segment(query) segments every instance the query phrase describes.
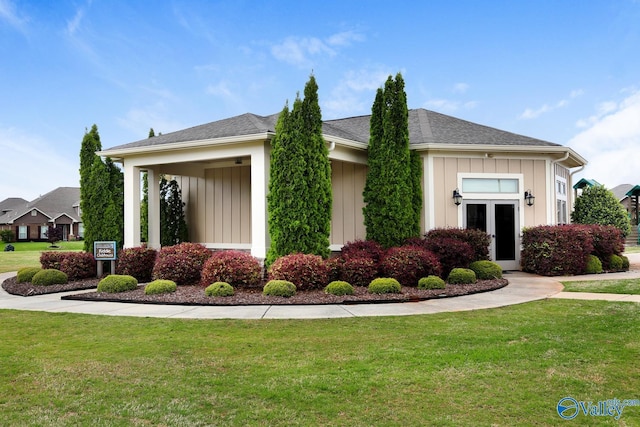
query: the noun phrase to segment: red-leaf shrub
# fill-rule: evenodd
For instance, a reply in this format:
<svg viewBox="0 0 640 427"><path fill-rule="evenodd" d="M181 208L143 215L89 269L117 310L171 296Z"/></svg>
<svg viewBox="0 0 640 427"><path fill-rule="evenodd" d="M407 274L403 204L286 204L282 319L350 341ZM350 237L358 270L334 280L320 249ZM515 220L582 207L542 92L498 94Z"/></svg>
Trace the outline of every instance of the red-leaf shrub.
<svg viewBox="0 0 640 427"><path fill-rule="evenodd" d="M62 261L68 256L75 252L59 252L52 251L48 252L42 252L40 257L40 261L42 269L55 269L60 270L60 266Z"/></svg>
<svg viewBox="0 0 640 427"><path fill-rule="evenodd" d="M261 285L262 273L262 268L258 259L245 252L234 250L216 251L204 264L201 275L201 285L206 287L216 282L225 282L234 287L253 287Z"/></svg>
<svg viewBox="0 0 640 427"><path fill-rule="evenodd" d="M119 252L116 270L116 274L123 275L129 275L135 277L139 283L145 283L150 282L152 278L152 274L157 255L157 251L154 249L142 246L144 247L135 247L123 249Z"/></svg>
<svg viewBox="0 0 640 427"><path fill-rule="evenodd" d="M201 277L201 271L205 262L213 253L204 246L196 243L180 243L180 244L161 248L157 256L152 275L153 280L160 279L175 281L177 285L184 285L199 284Z"/></svg>
<svg viewBox="0 0 640 427"><path fill-rule="evenodd" d="M96 261L93 254L86 252L69 252L60 263L60 267L59 270L67 274L69 281L84 279L92 277L96 277Z"/></svg>
<svg viewBox="0 0 640 427"><path fill-rule="evenodd" d="M342 272L342 268L344 261L340 256L337 257L332 257L324 261L327 266L328 270L328 282L331 282L340 280Z"/></svg>
<svg viewBox="0 0 640 427"><path fill-rule="evenodd" d="M292 254L277 258L269 268L268 275L268 280L283 280L291 282L295 285L298 290L302 290L323 289L328 283L329 269L327 264L319 255L303 254Z"/></svg>
<svg viewBox="0 0 640 427"><path fill-rule="evenodd" d="M385 251L382 245L372 240L356 240L351 242L347 242L342 248L341 255L343 259L358 258L368 258L374 261L375 265L379 263Z"/></svg>
<svg viewBox="0 0 640 427"><path fill-rule="evenodd" d="M447 277L453 268L467 268L471 262L475 261L475 254L471 245L464 241L459 239L448 237L434 237L424 240L424 247L436 255L441 263L442 271L442 277Z"/></svg>
<svg viewBox="0 0 640 427"><path fill-rule="evenodd" d="M521 264L523 271L549 276L562 275L575 275L584 273L588 257L593 251L593 239L587 227L578 225L563 225L559 226L540 226L523 229Z"/></svg>
<svg viewBox="0 0 640 427"><path fill-rule="evenodd" d="M425 234L425 240L448 238L456 239L465 242L470 245L474 253L472 261L485 260L489 259L489 246L491 242L491 236L482 230L474 229L448 228L437 228L429 231Z"/></svg>
<svg viewBox="0 0 640 427"><path fill-rule="evenodd" d="M611 270L613 269L610 263L611 255L621 255L624 250L625 238L620 229L614 226L592 225L582 225L586 227L591 235L593 240L593 250L592 254L597 256L602 262L604 270Z"/></svg>
<svg viewBox="0 0 640 427"><path fill-rule="evenodd" d="M441 275L441 265L435 254L421 247L415 246L402 246L400 247L394 247L387 250L381 262L380 268L384 276L394 278L400 282L403 286L417 286L419 279L431 275Z"/></svg>
<svg viewBox="0 0 640 427"><path fill-rule="evenodd" d="M359 286L366 287L373 279L377 277L378 271L378 266L372 259L366 258L349 258L344 260L342 268L341 280L349 283L354 286Z"/></svg>

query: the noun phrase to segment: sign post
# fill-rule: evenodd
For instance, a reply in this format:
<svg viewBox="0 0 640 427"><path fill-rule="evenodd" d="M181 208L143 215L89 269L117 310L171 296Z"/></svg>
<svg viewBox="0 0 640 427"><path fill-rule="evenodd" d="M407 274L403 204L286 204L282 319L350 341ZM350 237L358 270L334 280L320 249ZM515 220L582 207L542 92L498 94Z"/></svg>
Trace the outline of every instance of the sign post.
<svg viewBox="0 0 640 427"><path fill-rule="evenodd" d="M113 275L115 272L115 261L117 258L117 241L95 241L94 244L94 257L97 263L97 276L98 278L102 277L103 273L103 261L110 261L110 271Z"/></svg>

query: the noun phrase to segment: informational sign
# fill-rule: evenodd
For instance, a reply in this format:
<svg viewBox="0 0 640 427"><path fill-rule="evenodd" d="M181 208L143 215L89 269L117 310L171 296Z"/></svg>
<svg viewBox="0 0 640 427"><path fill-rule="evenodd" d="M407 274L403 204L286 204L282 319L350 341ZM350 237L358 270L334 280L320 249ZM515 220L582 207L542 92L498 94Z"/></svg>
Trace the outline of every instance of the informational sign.
<svg viewBox="0 0 640 427"><path fill-rule="evenodd" d="M116 241L95 241L94 244L94 258L98 261L112 261L117 259L117 250Z"/></svg>

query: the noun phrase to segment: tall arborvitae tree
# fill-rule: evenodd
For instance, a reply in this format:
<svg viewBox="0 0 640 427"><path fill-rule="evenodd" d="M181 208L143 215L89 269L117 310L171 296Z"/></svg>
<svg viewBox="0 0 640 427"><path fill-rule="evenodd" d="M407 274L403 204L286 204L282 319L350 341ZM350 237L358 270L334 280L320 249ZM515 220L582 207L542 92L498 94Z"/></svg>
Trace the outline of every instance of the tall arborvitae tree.
<svg viewBox="0 0 640 427"><path fill-rule="evenodd" d="M412 223L412 235L416 236L420 235L421 229L421 224L423 201L422 185L423 169L422 159L419 153L415 150L411 150L410 155L410 159L411 163L410 168L410 175L412 190L412 204L414 216Z"/></svg>
<svg viewBox="0 0 640 427"><path fill-rule="evenodd" d="M314 77L311 76L305 87L305 97L304 101L297 96L290 113L286 104L276 123L276 135L272 141L270 176L268 195L268 223L271 242L266 262L269 266L278 257L297 252L325 256L329 256L329 239L332 204L330 166L327 147L322 137L322 121L317 92L318 88Z"/></svg>
<svg viewBox="0 0 640 427"><path fill-rule="evenodd" d="M94 218L89 214L92 210L91 206L89 203L92 185L90 182L91 170L96 159L100 160L99 156L94 154L101 149L101 143L97 125L93 124L90 131L86 131L82 141L80 153L80 208L85 232L84 251L93 252L93 241L87 241L86 236L87 232L91 233L91 231L86 229L93 227L92 222L95 222Z"/></svg>
<svg viewBox="0 0 640 427"><path fill-rule="evenodd" d="M105 232L107 240L115 240L120 248L123 246L124 240L124 177L122 172L118 166L108 156L105 160L105 167L109 176L109 189L111 194L108 207L103 219Z"/></svg>
<svg viewBox="0 0 640 427"><path fill-rule="evenodd" d="M162 246L169 246L188 241L188 230L185 217L184 208L185 204L182 200L181 191L177 182L174 178L170 182L162 175L160 185L160 225L161 223L160 237Z"/></svg>
<svg viewBox="0 0 640 427"><path fill-rule="evenodd" d="M404 82L399 72L394 80L390 75L385 84L384 90L378 90L372 109L370 128L370 138L368 154L368 170L365 188L363 193L365 205L363 211L367 235L367 239L376 241L386 247L401 245L407 238L419 235L419 216L416 228L416 216L414 206L414 186L411 175L411 157L409 148L408 111Z"/></svg>
<svg viewBox="0 0 640 427"><path fill-rule="evenodd" d="M141 218L140 222L141 228L141 235L140 237L142 242L148 241L148 175L146 171L142 175L142 195L140 207L140 212ZM155 136L154 128L150 128L148 137L151 138Z"/></svg>
<svg viewBox="0 0 640 427"><path fill-rule="evenodd" d="M89 252L93 252L93 244L95 241L108 240L112 240L108 234L106 227L107 222L104 219L107 213L111 200L112 193L110 187L110 180L109 171L107 167L98 155L97 155L90 170L88 179L85 184L86 196L84 201L85 207L82 213L82 217L85 230L84 241L84 249Z"/></svg>

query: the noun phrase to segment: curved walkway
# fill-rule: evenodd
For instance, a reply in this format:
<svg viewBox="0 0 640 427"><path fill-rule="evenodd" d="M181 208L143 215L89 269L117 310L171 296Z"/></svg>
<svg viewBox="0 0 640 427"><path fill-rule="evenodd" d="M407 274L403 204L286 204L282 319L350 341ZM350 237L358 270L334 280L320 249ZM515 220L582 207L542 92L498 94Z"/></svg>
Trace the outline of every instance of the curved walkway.
<svg viewBox="0 0 640 427"><path fill-rule="evenodd" d="M61 295L76 294L83 291L77 291L37 296L23 297L9 294L0 287L0 309L7 309L121 316L199 319L305 319L411 315L495 308L549 298L597 299L615 301L631 301L640 302L640 295L591 294L562 292L563 287L559 280L584 280L624 278L640 278L640 266L628 272L602 275L554 278L538 276L520 272L510 272L505 277L510 281L508 286L494 291L458 297L435 299L418 302L364 304L334 305L271 305L235 306L186 306L62 300ZM16 273L2 273L0 277L0 282Z"/></svg>

